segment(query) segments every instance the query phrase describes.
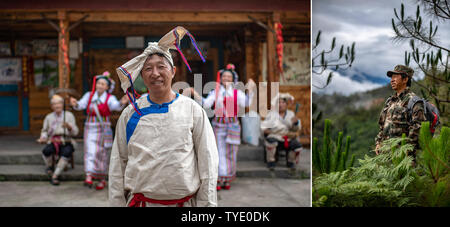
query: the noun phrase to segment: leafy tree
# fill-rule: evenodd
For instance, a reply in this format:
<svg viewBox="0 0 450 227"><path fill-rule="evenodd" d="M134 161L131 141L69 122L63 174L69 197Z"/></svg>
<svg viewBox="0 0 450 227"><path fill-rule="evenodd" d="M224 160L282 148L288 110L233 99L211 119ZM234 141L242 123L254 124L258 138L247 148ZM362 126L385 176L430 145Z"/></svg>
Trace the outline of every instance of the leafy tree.
<svg viewBox="0 0 450 227"><path fill-rule="evenodd" d="M312 52L316 54L312 59L312 70L313 74L318 75L322 75L326 69L331 69L338 70L339 68L344 69L351 67L352 64L355 59L355 42L352 43L351 47L347 46L341 45L337 54L336 50L336 37L333 37L330 49L318 49L321 42L321 31L319 30L316 37L312 47ZM332 78L332 72L330 72L327 77L326 84L321 86L312 85L318 88L324 88L331 82ZM315 62L320 59L319 63Z"/></svg>
<svg viewBox="0 0 450 227"><path fill-rule="evenodd" d="M331 69L338 70L339 68L344 69L351 67L352 64L355 59L355 42L352 43L351 47L342 45L340 46L338 55L336 52L336 37L333 37L330 49L318 49L321 42L321 30L319 30L316 37L312 47L312 52L316 54L312 59L312 71L315 76L320 76L324 73L326 69ZM312 107L312 124L314 125L320 120L322 116L321 112L317 110L316 106L313 102ZM312 84L314 87L322 89L329 85L331 81L333 76L333 72L330 72L327 77L325 85L319 86ZM320 63L315 62L320 58Z"/></svg>
<svg viewBox="0 0 450 227"><path fill-rule="evenodd" d="M415 182L415 187L413 190L421 192L417 197L417 203L427 206L450 206L450 143L450 128L446 127L443 127L439 135L433 138L429 130L429 122L423 122L422 125L419 140L421 151L418 156L418 163L419 165L417 171L419 175Z"/></svg>
<svg viewBox="0 0 450 227"><path fill-rule="evenodd" d="M438 22L450 23L450 2L446 0L418 0L415 17L409 16L405 16L405 7L401 3L400 13L394 8L395 18L392 18L392 27L396 35L393 41L409 41L411 51L405 51L405 65L411 65L411 56L417 67L425 76L425 80L422 82L413 81L422 88L421 91L423 97L434 102L441 113L443 117L443 125L448 125L448 114L450 106L450 76L449 55L450 49L441 44L437 38ZM431 19L426 24L425 19L422 15L421 6Z"/></svg>

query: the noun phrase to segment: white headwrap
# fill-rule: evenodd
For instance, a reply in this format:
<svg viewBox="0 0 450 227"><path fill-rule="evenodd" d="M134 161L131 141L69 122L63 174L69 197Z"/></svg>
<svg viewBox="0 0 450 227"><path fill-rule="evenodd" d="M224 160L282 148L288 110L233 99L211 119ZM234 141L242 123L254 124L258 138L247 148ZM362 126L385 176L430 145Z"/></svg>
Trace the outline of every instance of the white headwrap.
<svg viewBox="0 0 450 227"><path fill-rule="evenodd" d="M59 103L57 102L63 103L64 101L63 97L59 96L61 95L56 95L56 94L52 96L51 99L50 103L52 104L55 103Z"/></svg>
<svg viewBox="0 0 450 227"><path fill-rule="evenodd" d="M118 75L121 82L121 87L126 94L129 87L132 87L132 82L134 82L139 75L148 56L156 53L163 54L165 58L169 61L172 66L174 66L173 61L171 54L169 50L171 49L178 50L183 60L187 66L190 72L191 69L180 49L180 40L187 34L190 38L192 43L201 57L203 62L206 62L196 44L194 37L187 30L179 25L164 36L157 42L149 42L147 47L142 54L139 55L124 64L116 69Z"/></svg>
<svg viewBox="0 0 450 227"><path fill-rule="evenodd" d="M294 101L294 97L291 94L287 93L279 93L272 99L271 104L273 106L279 105L278 104L279 99L287 99L289 101Z"/></svg>

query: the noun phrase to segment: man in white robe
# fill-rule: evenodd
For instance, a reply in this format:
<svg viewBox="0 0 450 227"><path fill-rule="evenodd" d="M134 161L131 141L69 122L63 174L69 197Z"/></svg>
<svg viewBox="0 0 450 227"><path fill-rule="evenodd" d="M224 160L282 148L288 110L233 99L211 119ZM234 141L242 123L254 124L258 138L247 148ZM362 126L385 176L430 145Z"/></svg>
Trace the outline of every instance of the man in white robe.
<svg viewBox="0 0 450 227"><path fill-rule="evenodd" d="M72 138L77 135L79 130L78 129L74 115L71 112L63 110L64 100L60 95L54 95L51 100L51 107L53 112L46 115L43 124L40 137L37 142L46 144L43 150L43 156L46 167L46 171L51 177L50 183L53 185L60 185L58 178L68 164L69 160L73 158L75 140ZM55 171L53 173L54 165L54 159L58 160Z"/></svg>
<svg viewBox="0 0 450 227"><path fill-rule="evenodd" d="M218 169L218 153L214 134L208 118L202 107L193 100L172 91L171 84L176 71L169 50L175 43L179 45L179 41L187 31L183 28L177 27L166 35L157 43L150 43L143 53L117 69L123 90L130 96L131 103L122 113L116 126L116 132L111 155L109 177L109 200L111 206L217 206L217 194L216 189ZM134 95L133 82L138 76L142 76L144 83L149 90L149 94L138 99L133 99Z"/></svg>
<svg viewBox="0 0 450 227"><path fill-rule="evenodd" d="M299 156L302 150L302 147L297 137L297 132L301 127L301 121L296 117L294 112L287 109L288 103L293 101L294 97L288 93L279 93L272 101L272 106L275 106L275 110L271 110L266 117L264 121L261 122L261 129L264 133L265 146L267 165L270 170L274 170L276 163L276 152L282 150L286 150L287 165L291 170L295 170L295 164L297 164ZM277 109L275 105L279 105Z"/></svg>

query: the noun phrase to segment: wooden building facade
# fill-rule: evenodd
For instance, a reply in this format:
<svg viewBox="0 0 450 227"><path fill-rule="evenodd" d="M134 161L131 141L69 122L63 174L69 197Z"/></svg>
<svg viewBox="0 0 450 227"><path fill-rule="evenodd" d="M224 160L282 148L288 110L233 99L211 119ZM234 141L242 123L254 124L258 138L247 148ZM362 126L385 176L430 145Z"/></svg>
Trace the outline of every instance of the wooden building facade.
<svg viewBox="0 0 450 227"><path fill-rule="evenodd" d="M0 67L1 73L16 75L19 79L7 81L0 81L0 128L3 133L24 133L39 134L45 115L51 111L49 103L50 88L73 88L77 99L91 89L93 76L109 70L116 84L113 94L119 98L123 96L115 69L133 57L141 53L149 41L155 41L176 26L184 26L194 35L207 59L203 64L186 39L182 43L182 50L194 73L202 73L203 82L214 81L217 70L232 62L235 66L242 82L247 82L250 77L256 82L280 82L280 92L289 92L295 97L300 109L296 115L302 120L302 143L310 144L310 56L310 2L305 0L297 1L283 0L215 1L149 1L139 0L131 1L105 0L95 1L27 1L17 0L3 4L0 8ZM275 26L277 22L281 23L285 49L284 54L285 69L300 80L287 82L275 68L277 63ZM175 54L174 61L178 69L174 82L185 81L193 85L193 74L189 73L179 56ZM78 125L82 130L85 114L80 111L73 111L77 118ZM112 119L117 119L120 113L115 113Z"/></svg>

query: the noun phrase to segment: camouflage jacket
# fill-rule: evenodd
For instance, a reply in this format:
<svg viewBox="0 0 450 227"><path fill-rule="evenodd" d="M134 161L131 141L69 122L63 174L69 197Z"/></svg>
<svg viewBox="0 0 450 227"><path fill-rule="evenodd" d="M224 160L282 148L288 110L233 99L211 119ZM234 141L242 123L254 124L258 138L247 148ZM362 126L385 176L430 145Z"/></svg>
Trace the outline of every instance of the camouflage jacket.
<svg viewBox="0 0 450 227"><path fill-rule="evenodd" d="M418 140L421 124L421 122L426 120L423 103L418 103L413 106L412 110L412 114L408 113L407 106L409 100L416 95L408 88L407 88L398 95L395 93L388 98L381 112L378 123L379 125L379 132L375 140L377 145L381 144L381 142L390 138L401 137L404 132L407 137L411 139L411 143L415 146L415 150L419 148Z"/></svg>

